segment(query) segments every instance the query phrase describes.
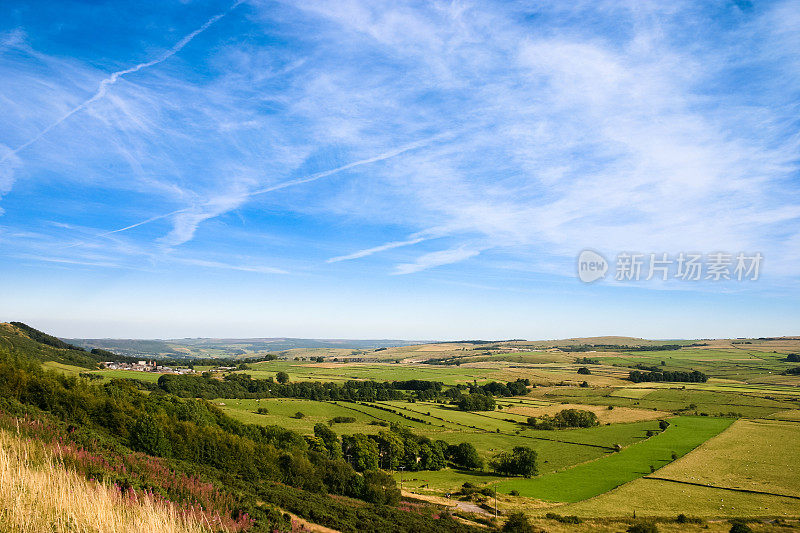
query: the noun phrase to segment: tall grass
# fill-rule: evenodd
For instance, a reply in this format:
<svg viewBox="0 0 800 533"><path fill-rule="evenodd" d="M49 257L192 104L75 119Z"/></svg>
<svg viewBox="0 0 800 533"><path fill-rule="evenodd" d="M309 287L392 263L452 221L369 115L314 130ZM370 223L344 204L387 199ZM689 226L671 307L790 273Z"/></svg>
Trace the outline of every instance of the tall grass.
<svg viewBox="0 0 800 533"><path fill-rule="evenodd" d="M100 533L156 532L163 533L209 533L213 530L199 515L147 494L126 493L111 485L85 479L64 467L59 458L35 441L19 437L7 431L0 430L0 532L45 533L87 532Z"/></svg>

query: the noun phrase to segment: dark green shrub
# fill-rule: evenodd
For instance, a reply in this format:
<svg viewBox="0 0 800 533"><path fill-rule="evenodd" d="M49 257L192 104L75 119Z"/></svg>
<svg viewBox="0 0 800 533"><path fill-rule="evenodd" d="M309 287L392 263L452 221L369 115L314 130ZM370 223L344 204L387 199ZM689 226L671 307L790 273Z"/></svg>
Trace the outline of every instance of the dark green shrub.
<svg viewBox="0 0 800 533"><path fill-rule="evenodd" d="M746 523L742 521L734 521L730 529L730 533L752 533L753 530Z"/></svg>
<svg viewBox="0 0 800 533"><path fill-rule="evenodd" d="M520 512L515 512L511 514L504 525L503 524L502 532L509 533L535 533L535 530L524 513Z"/></svg>

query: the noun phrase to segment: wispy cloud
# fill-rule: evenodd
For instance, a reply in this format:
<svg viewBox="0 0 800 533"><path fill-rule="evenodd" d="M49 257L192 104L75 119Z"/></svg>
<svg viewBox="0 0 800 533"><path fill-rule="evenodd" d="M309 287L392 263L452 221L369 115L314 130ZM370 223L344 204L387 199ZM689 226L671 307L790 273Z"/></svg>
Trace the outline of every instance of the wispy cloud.
<svg viewBox="0 0 800 533"><path fill-rule="evenodd" d="M410 274L432 268L456 263L476 256L480 254L480 250L461 247L450 249L427 253L418 257L413 263L405 263L397 265L393 273L397 275Z"/></svg>
<svg viewBox="0 0 800 533"><path fill-rule="evenodd" d="M797 168L796 95L797 15L789 2L779 2L745 12L732 6L700 8L690 3L539 2L532 6L498 2L437 3L322 1L308 4L248 2L247 17L230 17L237 29L207 48L187 50L163 68L149 68L173 55L235 7L210 19L153 60L107 76L92 66L131 55L132 47L92 61L65 58L53 52L2 56L0 100L8 112L0 143L20 147L33 138L23 161L8 147L0 155L0 192L9 189L16 174L82 193L107 229L77 236L81 244L68 244L77 256L81 247L128 247L131 256L169 254L190 241L196 248L246 247L223 228L236 226L237 235L279 235L281 241L303 240L303 246L269 249L316 268L363 258L360 264L340 264L337 271L368 266L378 255L403 247L406 258L392 272L410 274L480 258L510 254L507 263L552 273L587 245L602 250L680 251L686 249L760 250L774 259L770 267L791 277L800 258L800 191ZM79 220L78 197L59 211ZM348 234L346 249L337 232L366 226L370 232ZM447 239L446 250L432 251L432 237ZM24 31L3 40L20 47ZM47 206L70 196L53 192ZM51 117L60 116L63 127L55 128ZM34 214L25 220L37 229Z"/></svg>
<svg viewBox="0 0 800 533"><path fill-rule="evenodd" d="M143 225L170 217L173 217L173 229L159 241L169 246L176 246L184 243L192 239L198 227L202 222L221 215L239 207L249 199L260 195L311 182L345 171L398 156L406 152L424 147L437 140L444 138L446 134L441 134L430 138L416 141L371 157L352 162L335 168L250 191L231 192L217 197L196 207L185 208L154 216L139 222L117 229L102 233L97 236L102 237L136 228Z"/></svg>
<svg viewBox="0 0 800 533"><path fill-rule="evenodd" d="M330 258L325 262L332 263L362 258L381 252L401 247L417 244L426 240L426 237L417 237L401 241L394 241L370 248L365 249L349 254Z"/></svg>
<svg viewBox="0 0 800 533"><path fill-rule="evenodd" d="M237 0L228 10L212 17L197 29L184 37L168 50L155 59L141 63L129 68L111 73L108 77L101 80L95 93L88 99L80 103L58 119L45 127L36 135L16 148L0 156L0 164L24 150L42 138L49 132L77 113L85 109L93 103L105 97L109 88L116 83L122 77L159 64L165 61L179 52L195 38L243 2L245 0Z"/></svg>
<svg viewBox="0 0 800 533"><path fill-rule="evenodd" d="M30 260L42 262L51 263L70 265L76 265L96 267L107 268L123 268L123 266L117 263L110 261L96 261L82 260L59 257L54 257L37 255L19 254L17 257L24 260Z"/></svg>
<svg viewBox="0 0 800 533"><path fill-rule="evenodd" d="M289 272L285 270L277 268L263 266L243 265L232 264L221 262L187 258L182 258L175 261L188 265L192 265L209 268L223 269L264 274L288 274Z"/></svg>

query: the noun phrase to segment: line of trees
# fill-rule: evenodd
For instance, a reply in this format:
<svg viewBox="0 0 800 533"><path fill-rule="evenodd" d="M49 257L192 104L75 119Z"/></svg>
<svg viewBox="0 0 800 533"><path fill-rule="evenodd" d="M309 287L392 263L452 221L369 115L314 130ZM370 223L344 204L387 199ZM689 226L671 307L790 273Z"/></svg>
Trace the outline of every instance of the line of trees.
<svg viewBox="0 0 800 533"><path fill-rule="evenodd" d="M514 396L518 396L526 394L531 383L529 379L525 378L521 378L514 381L503 383L494 381L481 385L473 385L469 386L470 393L482 393L487 395L507 397Z"/></svg>
<svg viewBox="0 0 800 533"><path fill-rule="evenodd" d="M350 380L343 384L332 382L289 382L288 374L278 372L277 380L271 378L263 379L252 379L249 374L237 373L228 374L221 380L208 375L188 375L166 374L161 376L158 381L159 389L178 396L210 399L217 398L298 398L325 401L383 401L404 399L407 395L389 382L363 381Z"/></svg>
<svg viewBox="0 0 800 533"><path fill-rule="evenodd" d="M566 352L610 351L623 351L632 352L655 351L674 351L680 349L686 345L674 344L653 345L639 346L620 345L608 344L603 344L560 346L559 349ZM693 344L687 346L699 346L702 344Z"/></svg>
<svg viewBox="0 0 800 533"><path fill-rule="evenodd" d="M682 371L664 371L664 370L644 372L636 370L629 373L629 380L635 383L646 382L705 382L709 379L706 374L695 370L690 372Z"/></svg>
<svg viewBox="0 0 800 533"><path fill-rule="evenodd" d="M595 413L587 410L569 409L564 409L552 416L546 415L538 417L528 417L527 424L536 429L551 430L573 428L585 428L599 426L599 421Z"/></svg>

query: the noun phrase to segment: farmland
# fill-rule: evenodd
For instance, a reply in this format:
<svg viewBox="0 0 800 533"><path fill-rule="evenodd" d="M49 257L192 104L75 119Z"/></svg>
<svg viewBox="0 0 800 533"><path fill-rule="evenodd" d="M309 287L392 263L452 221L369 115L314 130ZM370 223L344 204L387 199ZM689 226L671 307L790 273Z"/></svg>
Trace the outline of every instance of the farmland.
<svg viewBox="0 0 800 533"><path fill-rule="evenodd" d="M472 444L484 467L470 470L452 465L436 470L388 469L409 497L436 498L460 494L465 483L485 495L459 496L477 505L490 505L485 494L497 491L499 510L523 509L546 530L562 530L543 516L550 511L581 516L589 529L601 530L609 524L589 525L594 517L628 520L633 512L664 521L680 512L711 520L721 517L797 517L800 476L796 447L785 446L800 437L800 377L782 374L789 366L785 354L800 350L800 340L703 341L661 341L678 348L658 349L659 343L633 339L614 339L624 347L592 350L583 347L593 339L576 339L567 341L511 342L491 344L449 343L350 350L327 348L299 348L276 352L277 358L223 371L208 363L195 369L214 380L276 380L284 372L291 383L331 384L341 387L348 383L416 380L441 383L444 389L467 388L521 379L531 383L524 395L498 396L493 411L462 411L445 398L423 399L406 392L404 399L372 400L326 400L296 397L210 397L210 403L235 420L264 427L280 426L313 440L320 423L339 436L371 435L375 438L392 428L403 428L418 436L450 445ZM538 474L530 478L498 474L489 467L494 457L517 447L536 450ZM591 412L598 422L594 427L551 430L531 428L527 419L553 416L566 409ZM705 373L705 382L631 382L626 378L632 369ZM146 380L153 391L160 374L89 369L106 380L125 378ZM50 361L46 366L73 376L88 370Z"/></svg>
<svg viewBox="0 0 800 533"><path fill-rule="evenodd" d="M658 469L670 462L674 453L678 458L725 429L733 421L729 419L696 417L675 417L667 430L644 441L628 447L619 452L588 463L584 463L573 468L528 480L523 479L504 482L497 489L505 493L515 489L520 495L549 501L576 502L599 495L640 477L652 469Z"/></svg>

